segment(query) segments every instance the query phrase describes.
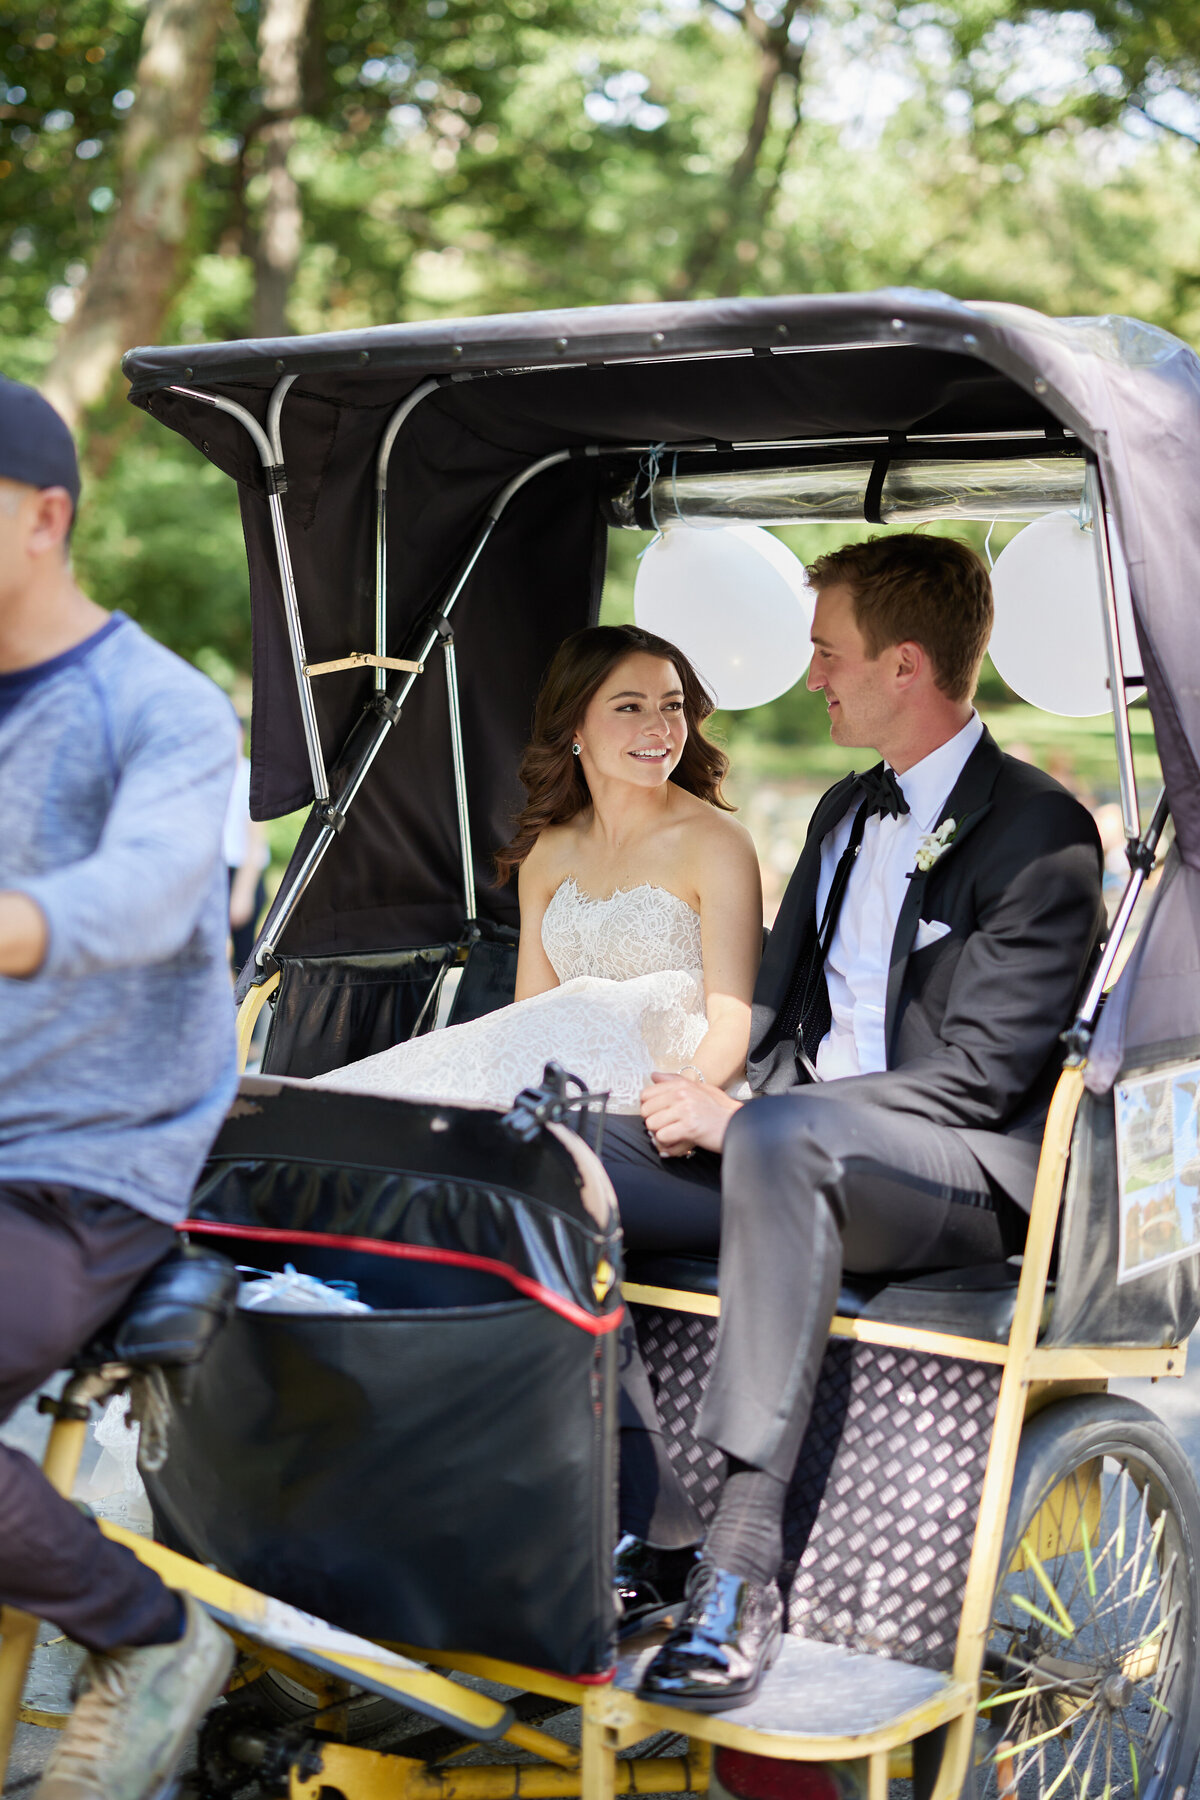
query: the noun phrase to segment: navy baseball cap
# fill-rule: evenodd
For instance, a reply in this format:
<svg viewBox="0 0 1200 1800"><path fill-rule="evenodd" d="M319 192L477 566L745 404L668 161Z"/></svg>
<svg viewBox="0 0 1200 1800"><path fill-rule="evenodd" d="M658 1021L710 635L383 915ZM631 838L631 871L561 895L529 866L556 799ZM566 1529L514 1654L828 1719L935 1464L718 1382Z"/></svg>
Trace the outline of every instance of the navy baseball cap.
<svg viewBox="0 0 1200 1800"><path fill-rule="evenodd" d="M68 491L74 508L79 502L80 480L76 450L70 430L60 415L36 389L0 375L0 477L41 489L60 486Z"/></svg>

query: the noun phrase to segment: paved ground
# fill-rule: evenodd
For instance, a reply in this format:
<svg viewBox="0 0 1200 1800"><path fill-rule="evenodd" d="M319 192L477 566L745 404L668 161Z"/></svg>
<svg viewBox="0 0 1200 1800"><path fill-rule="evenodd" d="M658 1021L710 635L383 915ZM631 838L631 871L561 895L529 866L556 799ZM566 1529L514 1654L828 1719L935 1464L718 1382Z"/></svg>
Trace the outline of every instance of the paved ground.
<svg viewBox="0 0 1200 1800"><path fill-rule="evenodd" d="M1168 1424L1183 1445L1194 1467L1200 1472L1200 1330L1192 1341L1190 1370L1180 1381L1114 1383L1114 1389L1149 1406ZM99 1512L135 1527L148 1527L148 1514L140 1494L126 1492L122 1434L114 1433L114 1450L105 1451L90 1441L81 1474L79 1491ZM28 1696L29 1703L53 1710L65 1707L78 1654L48 1626L44 1631ZM20 1726L4 1794L4 1798L31 1793L52 1741L51 1733L31 1726ZM48 1427L29 1402L0 1431L0 1438L38 1456ZM410 1720L376 1740L376 1748L398 1747L403 1736L426 1729L418 1720ZM640 1755L676 1755L680 1745L663 1737L636 1748ZM545 1728L569 1741L575 1723L573 1714L545 1721ZM893 1784L893 1800L907 1800L907 1784ZM1187 1800L1200 1800L1200 1774L1193 1783ZM495 1760L493 1752L481 1752L478 1759Z"/></svg>

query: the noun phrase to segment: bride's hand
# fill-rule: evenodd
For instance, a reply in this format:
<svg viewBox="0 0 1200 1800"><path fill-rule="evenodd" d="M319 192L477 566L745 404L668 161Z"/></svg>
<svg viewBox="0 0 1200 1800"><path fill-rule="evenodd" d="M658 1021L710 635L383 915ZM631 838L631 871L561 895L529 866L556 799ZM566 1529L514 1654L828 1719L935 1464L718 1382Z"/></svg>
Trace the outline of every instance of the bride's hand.
<svg viewBox="0 0 1200 1800"><path fill-rule="evenodd" d="M661 1154L673 1157L687 1156L694 1148L700 1147L719 1153L730 1118L742 1105L719 1087L700 1083L685 1075L655 1072L641 1096L641 1108L644 1121Z"/></svg>

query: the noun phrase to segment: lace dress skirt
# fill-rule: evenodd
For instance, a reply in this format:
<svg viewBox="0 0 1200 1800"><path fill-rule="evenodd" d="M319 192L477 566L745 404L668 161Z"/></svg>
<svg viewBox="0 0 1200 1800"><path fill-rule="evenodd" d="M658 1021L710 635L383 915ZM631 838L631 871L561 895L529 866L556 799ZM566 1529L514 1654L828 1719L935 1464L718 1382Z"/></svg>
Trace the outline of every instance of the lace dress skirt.
<svg viewBox="0 0 1200 1800"><path fill-rule="evenodd" d="M315 1086L398 1097L463 1101L507 1107L522 1088L540 1081L546 1061L554 1059L596 1091L608 1091L611 1111L637 1114L640 1093L654 1070L676 1070L689 1063L706 1031L699 916L681 898L660 887L647 883L598 900L584 894L571 878L558 887L543 916L542 943L560 981L559 987L464 1024L415 1039L318 1078Z"/></svg>

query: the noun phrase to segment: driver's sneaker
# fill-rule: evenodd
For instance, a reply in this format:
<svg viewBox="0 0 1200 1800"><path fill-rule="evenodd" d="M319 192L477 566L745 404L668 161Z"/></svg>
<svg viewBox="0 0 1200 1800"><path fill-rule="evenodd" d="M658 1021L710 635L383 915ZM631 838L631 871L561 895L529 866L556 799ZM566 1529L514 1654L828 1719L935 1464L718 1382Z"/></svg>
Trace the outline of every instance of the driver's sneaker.
<svg viewBox="0 0 1200 1800"><path fill-rule="evenodd" d="M152 1800L166 1785L194 1729L221 1692L232 1670L235 1654L233 1643L191 1596L181 1595L187 1620L183 1636L176 1642L90 1654L81 1670L79 1699L46 1768L33 1800Z"/></svg>

